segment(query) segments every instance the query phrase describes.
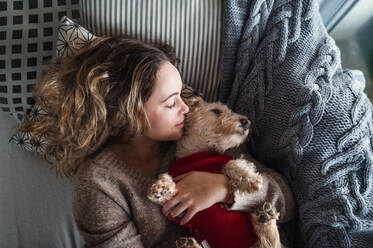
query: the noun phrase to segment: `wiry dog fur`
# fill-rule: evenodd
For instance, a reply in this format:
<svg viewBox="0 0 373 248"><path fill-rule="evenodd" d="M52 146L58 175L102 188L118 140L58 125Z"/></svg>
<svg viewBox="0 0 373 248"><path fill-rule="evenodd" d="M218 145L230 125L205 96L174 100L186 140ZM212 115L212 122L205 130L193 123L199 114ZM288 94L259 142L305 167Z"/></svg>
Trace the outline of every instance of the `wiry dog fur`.
<svg viewBox="0 0 373 248"><path fill-rule="evenodd" d="M177 143L176 154L176 158L180 158L197 152L214 150L222 154L227 150L238 146L242 144L248 136L250 123L246 117L233 112L224 105L220 103L208 103L197 97L193 97L185 100L191 111L185 117L185 131L183 137ZM223 172L229 179L230 186L235 190L251 193L259 190L262 185L262 177L257 171L254 164L244 159L231 159L224 167ZM279 216L274 207L270 203L266 202L257 209L253 215L254 228L258 236L258 242L253 246L262 248L267 247L279 248L283 247L280 241L276 223ZM148 198L153 201L160 204L169 200L178 192L175 185L170 175L162 174L156 183L149 189ZM186 237L179 239L176 243L176 247L202 247L192 238Z"/></svg>

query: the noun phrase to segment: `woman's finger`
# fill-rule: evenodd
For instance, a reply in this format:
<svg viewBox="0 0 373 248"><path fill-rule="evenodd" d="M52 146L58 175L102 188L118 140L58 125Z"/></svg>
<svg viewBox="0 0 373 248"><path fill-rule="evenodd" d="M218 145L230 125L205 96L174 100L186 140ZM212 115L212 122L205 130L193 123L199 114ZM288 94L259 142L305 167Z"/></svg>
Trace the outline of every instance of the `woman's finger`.
<svg viewBox="0 0 373 248"><path fill-rule="evenodd" d="M185 216L184 216L180 223L182 225L183 225L189 222L198 211L195 207L190 207L190 209L189 207Z"/></svg>
<svg viewBox="0 0 373 248"><path fill-rule="evenodd" d="M183 213L183 212L187 210L187 209L190 205L190 203L188 202L180 202L170 213L171 216L175 218L176 217Z"/></svg>
<svg viewBox="0 0 373 248"><path fill-rule="evenodd" d="M163 214L168 215L168 214L170 210L171 209L175 207L181 200L181 196L178 194L176 194L173 198L163 204L162 210Z"/></svg>

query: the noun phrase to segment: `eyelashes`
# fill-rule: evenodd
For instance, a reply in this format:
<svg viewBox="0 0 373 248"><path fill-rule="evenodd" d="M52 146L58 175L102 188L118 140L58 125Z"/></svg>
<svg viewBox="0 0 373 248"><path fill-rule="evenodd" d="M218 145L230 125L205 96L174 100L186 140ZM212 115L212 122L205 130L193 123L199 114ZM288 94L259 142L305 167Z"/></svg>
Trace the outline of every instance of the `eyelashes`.
<svg viewBox="0 0 373 248"><path fill-rule="evenodd" d="M171 109L174 107L175 107L176 102L173 102L173 104L166 107Z"/></svg>

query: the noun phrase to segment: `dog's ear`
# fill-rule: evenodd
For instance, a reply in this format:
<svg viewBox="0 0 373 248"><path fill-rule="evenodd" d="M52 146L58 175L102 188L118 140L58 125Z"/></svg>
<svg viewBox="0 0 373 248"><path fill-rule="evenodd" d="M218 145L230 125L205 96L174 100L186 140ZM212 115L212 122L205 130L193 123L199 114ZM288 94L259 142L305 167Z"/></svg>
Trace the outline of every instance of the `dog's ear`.
<svg viewBox="0 0 373 248"><path fill-rule="evenodd" d="M183 98L183 100L188 107L189 107L190 111L192 111L197 107L201 105L204 100L200 97L196 96L191 96L193 97Z"/></svg>

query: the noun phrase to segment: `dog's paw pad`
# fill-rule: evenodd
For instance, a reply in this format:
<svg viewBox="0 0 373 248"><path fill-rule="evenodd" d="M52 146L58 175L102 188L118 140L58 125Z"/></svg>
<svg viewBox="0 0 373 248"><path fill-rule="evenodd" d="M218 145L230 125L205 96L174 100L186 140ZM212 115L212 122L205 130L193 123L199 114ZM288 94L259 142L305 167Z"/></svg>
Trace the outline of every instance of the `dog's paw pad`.
<svg viewBox="0 0 373 248"><path fill-rule="evenodd" d="M197 242L194 238L190 237L180 237L176 242L176 247L179 248L202 248Z"/></svg>
<svg viewBox="0 0 373 248"><path fill-rule="evenodd" d="M267 202L265 202L262 206L258 208L255 212L254 218L255 218L257 222L262 224L267 223L271 220L278 220L280 214L278 213L271 203Z"/></svg>

